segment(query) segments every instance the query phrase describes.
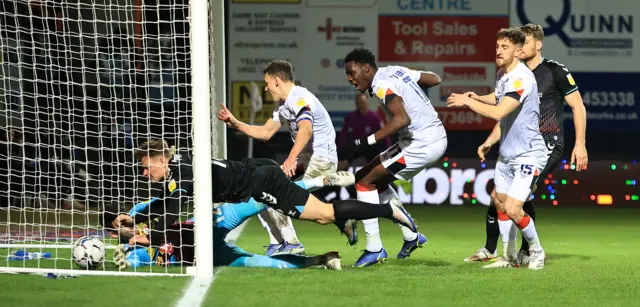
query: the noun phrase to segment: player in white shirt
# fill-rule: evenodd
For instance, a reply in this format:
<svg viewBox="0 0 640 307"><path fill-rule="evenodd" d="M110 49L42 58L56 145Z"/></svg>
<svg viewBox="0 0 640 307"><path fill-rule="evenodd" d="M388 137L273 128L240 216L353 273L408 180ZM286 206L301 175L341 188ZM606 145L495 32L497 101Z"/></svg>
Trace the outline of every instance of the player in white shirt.
<svg viewBox="0 0 640 307"><path fill-rule="evenodd" d="M530 246L530 256L529 269L543 269L546 256L537 234L533 220L523 210L523 204L529 197L538 177L539 172L544 169L547 159L545 142L539 128L539 103L538 88L534 74L519 58L527 36L518 28L501 29L497 34L496 59L498 69L495 93L495 100L479 101L464 94L452 94L447 101L448 106L453 107L467 106L480 115L499 121L500 141L499 156L495 171L495 187L492 193L492 200L496 206L500 233L504 247L504 255L485 268L518 266L515 242L518 228ZM491 144L482 144L478 150L482 158L489 151Z"/></svg>
<svg viewBox="0 0 640 307"><path fill-rule="evenodd" d="M305 88L295 85L292 64L283 60L274 60L263 70L266 86L265 90L273 96L273 100L281 103L274 111L272 116L264 125L260 126L249 125L238 120L223 106L219 114L220 119L251 137L267 141L280 129L283 124L288 125L294 145L282 166L283 172L292 179L298 170L304 171L303 180L336 173L338 160L335 141L336 135L330 116L324 107L316 97ZM259 215L260 220L270 236L270 244L267 251L268 256L287 253L304 254L304 247L300 244L290 218L270 208ZM350 243L355 244L356 239L354 230L354 236L348 238ZM355 226L355 221L349 221Z"/></svg>
<svg viewBox="0 0 640 307"><path fill-rule="evenodd" d="M384 111L392 117L387 124L369 137L355 141L355 146L361 149L398 133L399 141L356 173L356 187L358 200L374 204L385 204L391 202L400 203L398 196L389 183L397 179L408 180L427 167L438 161L443 155L447 146L447 136L443 125L423 89L440 84L441 80L439 76L431 72L421 72L398 66L377 67L374 54L368 50L359 48L352 51L345 58L345 71L349 82L361 92L368 92L375 95L382 100ZM363 220L366 234L366 248L363 254L354 265L357 267L364 267L383 262L388 256L380 240L378 219ZM401 259L408 257L416 248L421 247L428 241L421 233L415 233L405 227L401 227L405 242L397 257Z"/></svg>

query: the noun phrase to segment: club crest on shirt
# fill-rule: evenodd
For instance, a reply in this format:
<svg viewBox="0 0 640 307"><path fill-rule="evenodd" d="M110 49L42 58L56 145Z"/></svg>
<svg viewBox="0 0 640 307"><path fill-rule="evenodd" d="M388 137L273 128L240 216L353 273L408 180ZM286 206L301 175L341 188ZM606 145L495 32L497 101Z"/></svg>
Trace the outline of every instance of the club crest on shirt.
<svg viewBox="0 0 640 307"><path fill-rule="evenodd" d="M168 186L168 189L171 194L176 188L177 186L175 179L173 179L169 182Z"/></svg>
<svg viewBox="0 0 640 307"><path fill-rule="evenodd" d="M385 98L384 97L385 92L383 88L379 88L376 93L376 96L381 99Z"/></svg>
<svg viewBox="0 0 640 307"><path fill-rule="evenodd" d="M520 79L515 79L512 84L513 84L513 88L517 90L521 88L522 86L522 80Z"/></svg>

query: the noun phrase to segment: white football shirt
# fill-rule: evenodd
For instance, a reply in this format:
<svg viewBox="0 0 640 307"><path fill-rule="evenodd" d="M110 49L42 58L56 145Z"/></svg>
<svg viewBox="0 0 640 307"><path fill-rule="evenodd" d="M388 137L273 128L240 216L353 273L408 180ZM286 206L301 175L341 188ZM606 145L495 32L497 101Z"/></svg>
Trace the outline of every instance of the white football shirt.
<svg viewBox="0 0 640 307"><path fill-rule="evenodd" d="M402 97L406 111L411 121L410 125L399 131L399 138L402 140L417 140L429 144L437 141L446 138L446 132L442 123L438 117L438 115L427 96L417 83L420 77L420 72L400 66L388 66L379 68L374 77L372 84L372 90L382 101L386 113L389 113L386 104L392 101L385 101L387 95L393 94Z"/></svg>
<svg viewBox="0 0 640 307"><path fill-rule="evenodd" d="M330 117L327 111L313 93L309 92L305 87L294 86L291 90L286 100L277 108L273 111L273 120L282 124L288 123L291 137L294 142L298 132L298 123L303 120L307 120L311 121L313 133L311 139L301 154L305 154L324 157L334 163L338 163L336 144L336 134Z"/></svg>
<svg viewBox="0 0 640 307"><path fill-rule="evenodd" d="M526 65L521 62L510 72L505 74L503 69L500 69L497 74L495 93L498 104L502 101L505 96L517 98L521 105L500 121L501 137L500 152L500 156L506 159L512 159L517 157L522 154L538 150L545 151L545 143L539 128L539 117L540 119L538 88L534 74Z"/></svg>

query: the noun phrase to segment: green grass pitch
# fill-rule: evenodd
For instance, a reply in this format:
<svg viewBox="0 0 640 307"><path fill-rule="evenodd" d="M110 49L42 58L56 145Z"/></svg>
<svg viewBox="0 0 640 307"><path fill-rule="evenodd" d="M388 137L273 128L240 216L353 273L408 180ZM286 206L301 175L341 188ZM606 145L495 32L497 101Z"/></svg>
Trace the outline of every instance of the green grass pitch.
<svg viewBox="0 0 640 307"><path fill-rule="evenodd" d="M407 206L430 241L424 248L417 250L411 258L403 260L394 259L402 243L400 229L386 220L381 221L382 238L390 257L385 264L362 269L351 267L364 247L364 232L359 224L361 239L356 248L348 247L345 240L333 226L321 226L308 222L295 221L297 232L308 253L317 254L332 250L340 251L343 258L343 271L331 271L320 269L288 270L224 268L218 272L203 306L495 306L637 306L640 298L640 226L637 221L640 210L612 208L538 208L537 228L548 256L547 267L539 272L522 269L487 270L476 264L463 263L462 259L484 245L484 216L486 208L478 206ZM1 274L0 279L0 302L6 306L81 306L148 305L150 300L173 306L183 293L189 278L152 277L148 278L83 276L73 279L48 279L38 276ZM240 237L238 245L251 252L263 253L268 240L257 219L252 219Z"/></svg>

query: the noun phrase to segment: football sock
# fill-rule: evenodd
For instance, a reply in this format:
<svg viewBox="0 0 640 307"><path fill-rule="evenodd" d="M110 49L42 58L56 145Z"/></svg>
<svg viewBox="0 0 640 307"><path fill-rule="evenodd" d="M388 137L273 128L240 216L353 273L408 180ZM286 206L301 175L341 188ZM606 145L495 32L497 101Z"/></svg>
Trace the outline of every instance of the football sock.
<svg viewBox="0 0 640 307"><path fill-rule="evenodd" d="M277 228L275 224L272 223L270 215L268 214L268 210L263 210L258 216L259 219L262 225L265 229L269 235L270 240L270 244L283 244L284 240L281 233Z"/></svg>
<svg viewBox="0 0 640 307"><path fill-rule="evenodd" d="M385 191L379 194L379 198L380 204L388 204L391 200L395 198L399 199L397 192L389 185ZM405 241L413 241L417 239L418 234L414 232L405 226L398 224L402 232Z"/></svg>
<svg viewBox="0 0 640 307"><path fill-rule="evenodd" d="M530 247L529 249L535 251L541 251L543 250L540 243L533 219L529 215L525 213L525 214L516 224L520 230L522 234L528 242Z"/></svg>
<svg viewBox="0 0 640 307"><path fill-rule="evenodd" d="M377 218L372 219L364 220L361 222L363 222L366 238L366 250L371 252L375 252L380 251L383 247L380 236L379 229L379 223ZM367 190L360 185L356 185L357 195L358 200L368 203L373 204L369 207L384 207L379 205L381 200L377 190Z"/></svg>
<svg viewBox="0 0 640 307"><path fill-rule="evenodd" d="M491 203L487 210L487 214L485 222L486 224L486 240L485 247L489 252L494 254L496 253L498 240L500 233L497 217L498 215L496 207Z"/></svg>
<svg viewBox="0 0 640 307"><path fill-rule="evenodd" d="M523 208L524 212L530 216L532 220L535 220L535 213L533 201L528 201L524 203ZM529 246L528 242L524 236L523 234L523 239L521 245L520 250L523 251L529 252Z"/></svg>
<svg viewBox="0 0 640 307"><path fill-rule="evenodd" d="M515 241L517 236L517 230L515 225L513 221L508 217L506 213L498 212L498 223L500 234L503 244L504 249L503 253L508 259L514 257L515 255L510 253L515 253L515 246L513 251L508 251L507 247L509 243Z"/></svg>

